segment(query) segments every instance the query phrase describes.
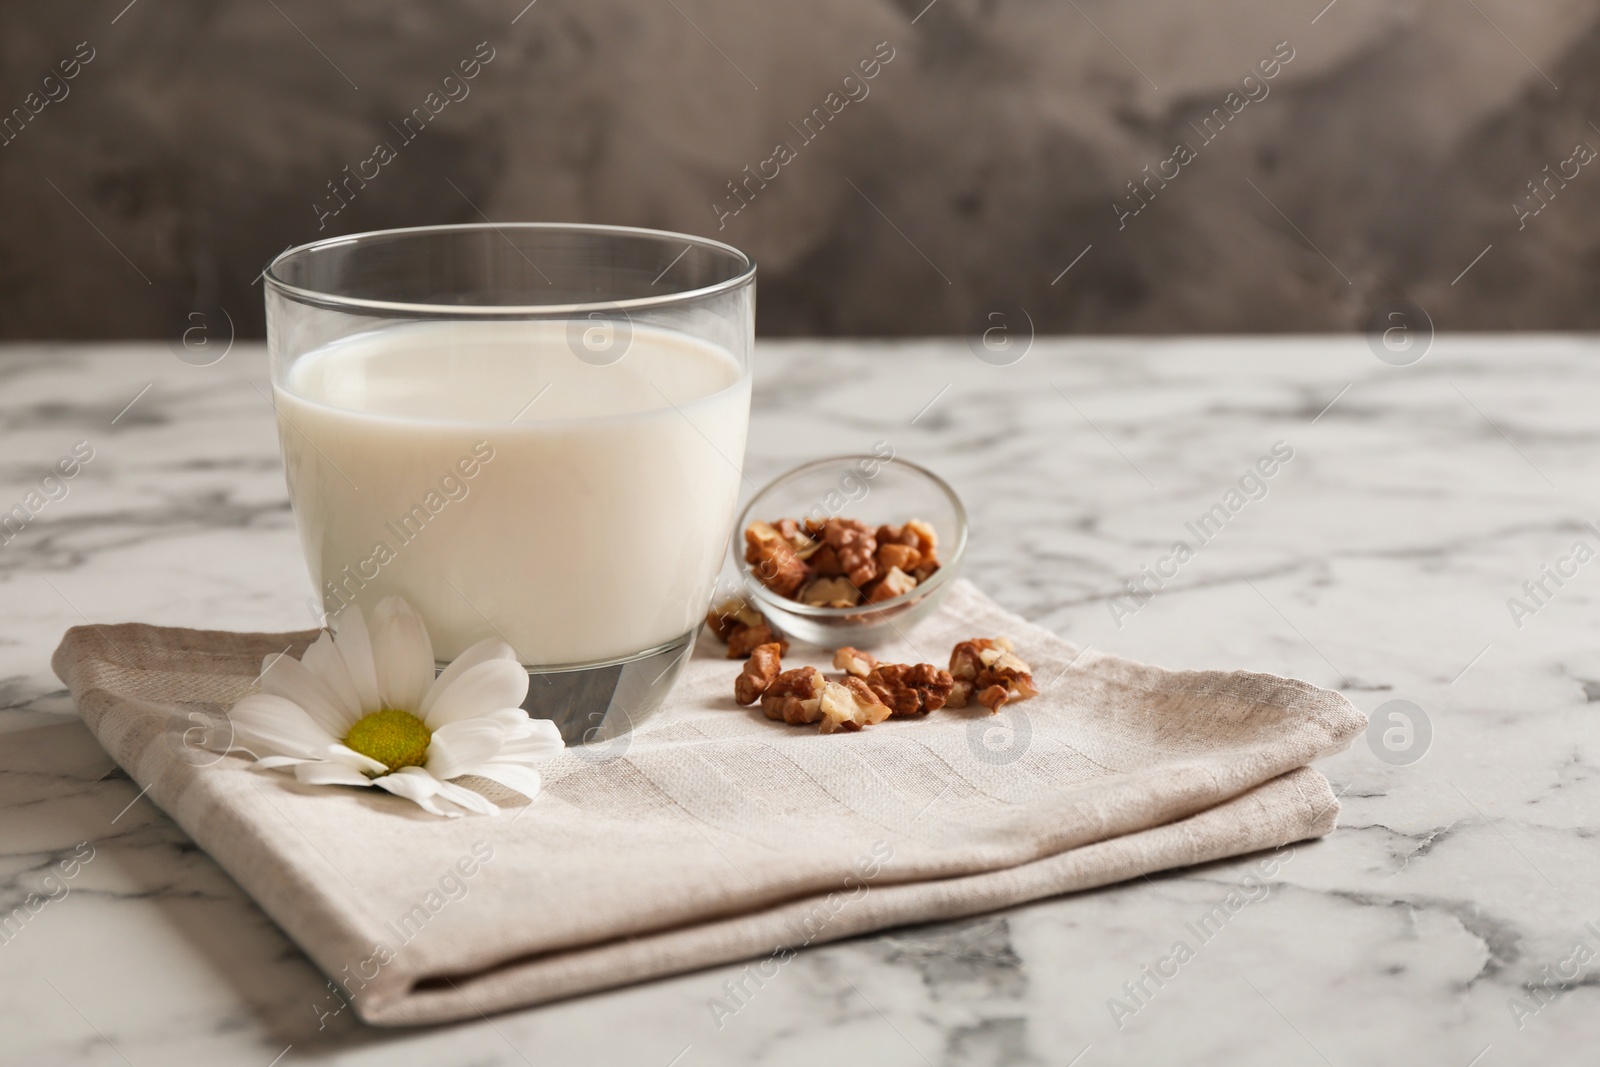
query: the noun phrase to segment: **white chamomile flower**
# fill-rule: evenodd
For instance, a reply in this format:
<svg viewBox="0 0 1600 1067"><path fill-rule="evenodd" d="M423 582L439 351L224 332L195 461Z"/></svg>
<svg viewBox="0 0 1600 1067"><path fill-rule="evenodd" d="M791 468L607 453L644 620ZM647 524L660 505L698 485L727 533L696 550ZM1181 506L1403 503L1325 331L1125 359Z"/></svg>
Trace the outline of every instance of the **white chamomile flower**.
<svg viewBox="0 0 1600 1067"><path fill-rule="evenodd" d="M280 653L265 659L258 693L242 698L230 711L236 742L232 749L255 755L258 767L291 769L299 782L312 785L376 786L413 802L433 814L458 818L464 811L493 815L500 809L481 794L450 781L466 774L489 779L533 799L540 789L540 776L532 767L560 752L564 744L553 722L530 718L521 707L530 681L509 644L490 638L470 647L435 678L432 644L422 620L403 598L389 596L375 607L370 630L360 610L351 605L341 614L338 638L325 630L298 660Z"/></svg>

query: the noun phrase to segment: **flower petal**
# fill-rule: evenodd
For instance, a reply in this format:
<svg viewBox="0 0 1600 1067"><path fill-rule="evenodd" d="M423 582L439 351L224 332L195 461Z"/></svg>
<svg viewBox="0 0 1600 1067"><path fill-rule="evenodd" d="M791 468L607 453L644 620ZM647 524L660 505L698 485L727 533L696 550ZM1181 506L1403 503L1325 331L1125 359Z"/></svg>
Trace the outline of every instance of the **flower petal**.
<svg viewBox="0 0 1600 1067"><path fill-rule="evenodd" d="M491 762L467 768L461 774L468 774L492 780L532 800L536 798L541 788L541 778L538 772L522 765L503 762Z"/></svg>
<svg viewBox="0 0 1600 1067"><path fill-rule="evenodd" d="M298 782L310 785L349 785L367 787L373 785L373 780L352 767L345 764L330 761L299 763L293 771Z"/></svg>
<svg viewBox="0 0 1600 1067"><path fill-rule="evenodd" d="M385 707L409 711L418 710L435 677L435 662L430 638L420 617L402 597L392 596L384 599L375 607L371 636L379 693Z"/></svg>
<svg viewBox="0 0 1600 1067"><path fill-rule="evenodd" d="M548 719L530 719L506 739L496 759L531 764L546 761L564 750L565 744L557 727Z"/></svg>
<svg viewBox="0 0 1600 1067"><path fill-rule="evenodd" d="M433 696L433 703L423 720L433 731L453 721L485 716L494 711L518 706L526 697L529 679L526 669L514 660L492 659L471 666Z"/></svg>
<svg viewBox="0 0 1600 1067"><path fill-rule="evenodd" d="M351 725L363 715L361 699L345 661L336 648L331 633L324 631L303 655L301 661L336 699L338 708L346 721L346 726Z"/></svg>
<svg viewBox="0 0 1600 1067"><path fill-rule="evenodd" d="M463 767L489 761L497 755L506 739L506 727L492 718L469 718L445 724L433 731L427 752L426 769L437 778L443 780L461 775Z"/></svg>
<svg viewBox="0 0 1600 1067"><path fill-rule="evenodd" d="M269 694L253 694L238 701L230 711L229 716L239 745L258 757L263 756L283 755L315 760L324 758L328 748L338 742L298 705L282 697Z"/></svg>
<svg viewBox="0 0 1600 1067"><path fill-rule="evenodd" d="M467 670L491 659L506 659L517 663L518 657L514 649L506 642L497 638L487 638L476 643L468 648L439 673L421 702L419 714L425 718L440 694ZM522 702L520 698L513 703Z"/></svg>
<svg viewBox="0 0 1600 1067"><path fill-rule="evenodd" d="M494 803L475 791L448 781L437 781L440 797L477 814L492 816L498 815L500 809ZM408 771L416 768L407 768Z"/></svg>
<svg viewBox="0 0 1600 1067"><path fill-rule="evenodd" d="M472 775L490 779L531 799L536 798L541 788L541 776L531 768L560 753L565 747L558 729L548 720L531 718L521 708L499 709L487 716L446 725L434 733L434 744L443 736L445 743L437 762L430 744L428 769L437 776L453 778ZM492 726L503 730L497 749L480 762L472 762L470 756L486 752Z"/></svg>
<svg viewBox="0 0 1600 1067"><path fill-rule="evenodd" d="M460 817L461 811L443 809L434 800L439 783L425 772L420 776L403 773L417 768L403 768L401 772L385 775L372 780L373 785L413 802L432 814L450 818Z"/></svg>
<svg viewBox="0 0 1600 1067"><path fill-rule="evenodd" d="M359 711L364 714L376 711L382 707L371 640L364 615L359 608L352 604L343 609L335 618L338 628L334 638L335 647L344 661L360 702Z"/></svg>
<svg viewBox="0 0 1600 1067"><path fill-rule="evenodd" d="M258 758L252 766L265 770L281 769L307 763L320 762L320 761L288 756L268 756Z"/></svg>
<svg viewBox="0 0 1600 1067"><path fill-rule="evenodd" d="M343 737L352 721L342 707L340 699L303 663L285 654L278 653L266 657L259 681L260 687L265 693L283 698L299 706L322 729L335 737Z"/></svg>
<svg viewBox="0 0 1600 1067"><path fill-rule="evenodd" d="M550 736L559 739L560 733L549 720L534 718L525 710L519 707L501 708L480 717L493 720L502 724L506 729L508 738L520 738L546 733Z"/></svg>
<svg viewBox="0 0 1600 1067"><path fill-rule="evenodd" d="M328 758L332 761L375 775L387 773L388 767L379 761L354 750L342 744L334 744L328 751Z"/></svg>

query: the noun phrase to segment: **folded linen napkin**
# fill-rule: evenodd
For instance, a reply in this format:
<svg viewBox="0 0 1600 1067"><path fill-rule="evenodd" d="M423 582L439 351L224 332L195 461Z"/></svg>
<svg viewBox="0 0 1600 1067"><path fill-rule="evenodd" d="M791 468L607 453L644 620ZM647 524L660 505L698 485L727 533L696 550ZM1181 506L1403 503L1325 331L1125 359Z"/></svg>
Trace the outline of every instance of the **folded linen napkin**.
<svg viewBox="0 0 1600 1067"><path fill-rule="evenodd" d="M879 658L942 663L959 639L1006 634L1032 666L1041 694L992 716L977 706L830 736L769 721L730 697L738 667L705 637L665 708L633 734L597 747L572 749L545 766L542 796L497 816L442 820L376 790L300 787L288 776L205 750L211 723L251 688L266 654L301 651L316 635L194 631L135 624L73 627L52 660L86 722L110 755L283 927L370 1024L403 1025L453 1020L796 948L897 925L955 918L1161 870L1254 851L1331 832L1339 808L1325 778L1305 765L1350 744L1365 720L1342 696L1290 679L1244 672L1172 672L1075 647L1002 609L962 580L937 611ZM796 646L784 665L825 664L823 650Z"/></svg>

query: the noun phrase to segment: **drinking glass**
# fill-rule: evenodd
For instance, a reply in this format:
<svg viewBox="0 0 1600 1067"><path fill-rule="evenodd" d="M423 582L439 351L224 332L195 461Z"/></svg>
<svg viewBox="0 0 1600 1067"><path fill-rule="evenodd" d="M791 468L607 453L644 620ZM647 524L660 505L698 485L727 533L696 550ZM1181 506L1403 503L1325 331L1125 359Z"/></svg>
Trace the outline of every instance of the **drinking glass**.
<svg viewBox="0 0 1600 1067"><path fill-rule="evenodd" d="M660 706L685 660L704 613L732 527L748 424L755 265L738 249L703 238L625 227L554 224L475 224L380 231L318 241L281 253L266 270L266 319L273 395L289 493L314 588L313 610L337 629L341 610L401 594L422 614L441 667L482 637L504 638L532 673L527 710L555 722L570 743L607 739L628 730Z"/></svg>

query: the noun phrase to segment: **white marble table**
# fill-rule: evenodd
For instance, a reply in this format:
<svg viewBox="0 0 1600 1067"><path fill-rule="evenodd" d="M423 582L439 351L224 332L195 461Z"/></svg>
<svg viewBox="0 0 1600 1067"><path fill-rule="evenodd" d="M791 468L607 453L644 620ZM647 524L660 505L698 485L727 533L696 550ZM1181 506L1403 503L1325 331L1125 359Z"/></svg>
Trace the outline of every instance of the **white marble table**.
<svg viewBox="0 0 1600 1067"><path fill-rule="evenodd" d="M1322 766L1345 797L1338 831L1297 849L1253 900L1117 1028L1109 1005L1201 917L1248 877L1259 859L1241 859L952 924L898 931L806 951L719 1030L706 1006L738 968L722 968L461 1025L409 1032L368 1029L343 1013L319 1028L325 981L232 882L98 752L47 665L61 631L86 619L258 629L308 626L306 581L278 462L261 347L240 345L213 367L180 363L165 346L19 346L0 350L1 509L21 500L53 463L86 440L94 458L0 550L5 612L0 628L0 916L41 890L41 878L89 841L94 857L0 947L0 1062L128 1064L703 1064L1378 1064L1482 1065L1593 1062L1600 1026L1600 892L1600 565L1560 564L1579 539L1599 549L1600 345L1586 338L1442 337L1423 361L1405 368L1380 364L1363 340L1039 341L1019 364L998 368L976 361L964 343L768 343L760 349L749 471L756 482L803 457L861 449L880 437L950 478L974 513L969 575L1001 602L1079 642L1173 667L1254 667L1340 688L1363 712L1400 698L1424 708L1433 732L1425 756L1405 765L1381 759L1364 740ZM1295 457L1136 613L1114 621L1111 601L1137 576L1280 440ZM1506 602L1548 565L1577 573L1516 621Z"/></svg>

